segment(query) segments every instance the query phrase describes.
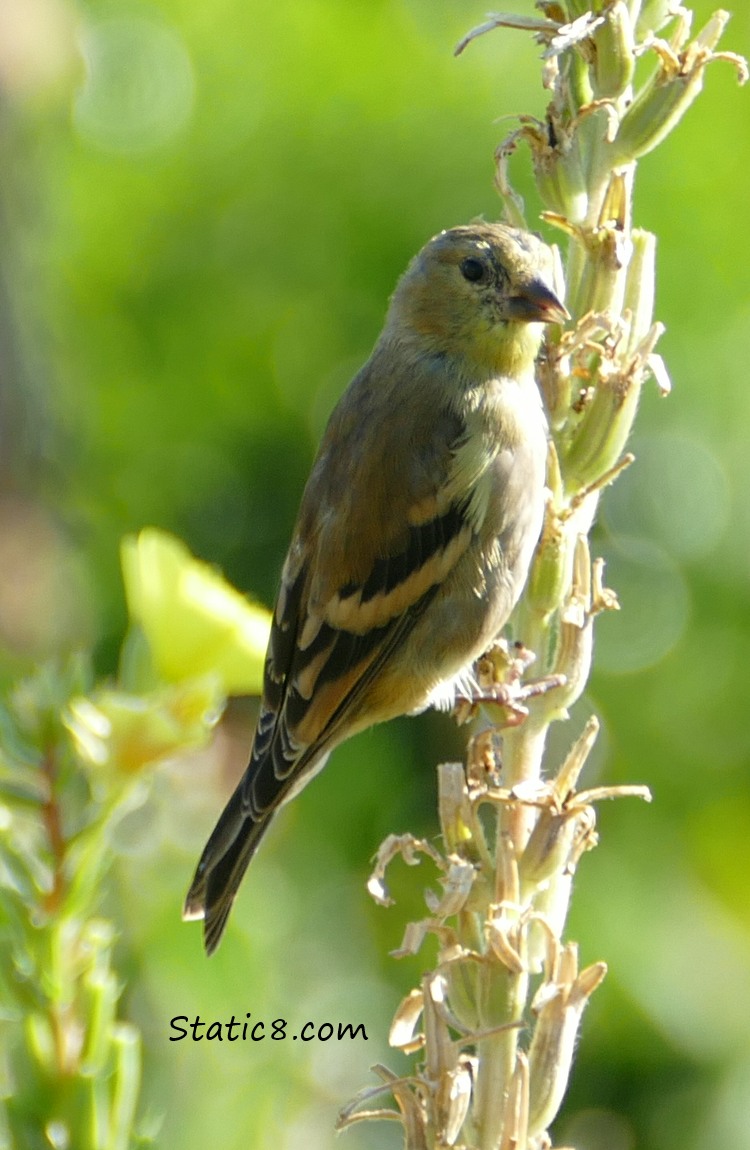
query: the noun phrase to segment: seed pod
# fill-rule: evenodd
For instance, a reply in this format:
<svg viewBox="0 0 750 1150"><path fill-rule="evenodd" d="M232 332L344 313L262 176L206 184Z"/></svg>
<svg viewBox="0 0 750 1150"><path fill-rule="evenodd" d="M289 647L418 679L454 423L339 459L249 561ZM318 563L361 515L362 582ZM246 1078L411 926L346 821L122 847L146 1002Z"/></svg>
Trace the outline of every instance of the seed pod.
<svg viewBox="0 0 750 1150"><path fill-rule="evenodd" d="M593 33L594 58L593 83L595 96L599 99L615 99L624 93L632 81L635 66L634 37L630 15L625 0L615 0L614 4L604 13L604 21Z"/></svg>
<svg viewBox="0 0 750 1150"><path fill-rule="evenodd" d="M544 1133L555 1118L566 1089L582 1012L589 998L606 974L606 965L601 962L592 965L577 975L577 960L574 947L568 946L563 953L558 977L543 984L536 997L537 1020L529 1053L529 1111L528 1136L533 1139Z"/></svg>
<svg viewBox="0 0 750 1150"><path fill-rule="evenodd" d="M698 36L679 56L672 53L666 45L660 52L662 65L639 93L622 119L617 135L612 143L610 163L615 166L631 163L655 148L679 122L702 89L705 67L712 59L725 58L735 65L740 83L747 79L747 66L737 57L725 53L714 54L712 50L720 38L730 15L723 11L717 11Z"/></svg>

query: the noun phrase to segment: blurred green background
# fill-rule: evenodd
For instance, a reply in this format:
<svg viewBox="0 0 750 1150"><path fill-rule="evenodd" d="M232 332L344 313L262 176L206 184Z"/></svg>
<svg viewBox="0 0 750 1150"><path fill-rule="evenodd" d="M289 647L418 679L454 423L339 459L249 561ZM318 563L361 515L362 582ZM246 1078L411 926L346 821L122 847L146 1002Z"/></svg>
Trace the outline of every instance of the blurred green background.
<svg viewBox="0 0 750 1150"><path fill-rule="evenodd" d="M6 684L41 657L93 643L101 674L113 673L125 618L117 559L121 534L150 523L174 531L242 588L270 604L301 489L328 411L379 331L388 294L412 254L441 227L500 213L492 182L492 149L513 125L496 118L545 108L535 44L521 33L493 33L455 60L451 49L485 9L452 0L164 0L160 3L3 0L0 11L0 671ZM601 848L580 865L570 929L585 963L604 957L611 970L586 1015L569 1098L555 1129L557 1142L586 1150L750 1149L750 674L750 390L747 381L750 286L748 97L725 64L710 67L704 94L675 134L639 167L635 221L659 235L658 315L668 326L661 347L676 387L666 402L647 385L633 446L639 461L606 496L595 540L624 611L600 621L597 669L588 695L552 742L560 755L593 709L605 727L587 782L648 782L655 804L623 800L600 811ZM367 733L339 750L323 776L279 819L243 889L224 945L209 963L202 955L198 928L181 925L178 911L198 853L247 750L252 707L238 707L223 731L227 768L202 755L157 773L152 802L118 829L116 882L104 908L120 926L125 1014L145 1031L144 1109L164 1118L157 1144L164 1150L329 1147L336 1112L382 1060L401 1073L409 1064L385 1047L390 1016L433 953L408 962L389 959L408 917L421 917L420 887L435 877L428 867L394 873L395 911L376 908L363 890L370 856L389 832L435 833L434 764L461 755L461 738L447 719L430 715ZM257 1020L364 1022L369 1042L169 1043L169 1020L177 1014L220 1020L249 1013ZM400 1145L395 1125L357 1127L345 1137L356 1150ZM739 4L723 47L750 49L750 10ZM516 170L532 220L537 210L523 157ZM700 24L712 10L703 0L694 6Z"/></svg>

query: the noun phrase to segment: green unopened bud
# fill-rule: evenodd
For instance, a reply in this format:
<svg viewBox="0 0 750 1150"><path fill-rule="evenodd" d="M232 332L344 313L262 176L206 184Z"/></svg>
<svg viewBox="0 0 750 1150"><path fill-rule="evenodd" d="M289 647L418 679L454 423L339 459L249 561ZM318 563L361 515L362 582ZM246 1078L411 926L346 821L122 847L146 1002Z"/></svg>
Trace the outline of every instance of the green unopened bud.
<svg viewBox="0 0 750 1150"><path fill-rule="evenodd" d="M626 249L627 239L623 232L611 226L597 228L586 236L587 258L581 268L581 272L576 284L571 284L569 306L573 315L584 316L590 312L618 314L621 310L624 291L624 269L628 262L629 253Z"/></svg>
<svg viewBox="0 0 750 1150"><path fill-rule="evenodd" d="M537 361L536 370L537 383L542 394L550 426L553 432L559 431L567 422L570 412L573 381L571 380L569 359L565 353L562 339L556 342L555 334L548 330L544 352ZM559 289L559 298L563 298L566 293L565 281L561 270L559 281L555 288L556 295ZM580 250L580 245L575 244L575 249ZM558 250L555 246L554 252L558 255ZM554 274L557 280L557 268ZM552 486L548 479L548 486Z"/></svg>
<svg viewBox="0 0 750 1150"><path fill-rule="evenodd" d="M479 1007L481 1000L482 975L479 966L470 958L466 959L462 958L445 964L445 974L452 1015L460 1021L461 1025L469 1030L476 1030L479 1025ZM478 935L476 939L477 949L482 943ZM478 916L474 916L475 924L479 925Z"/></svg>
<svg viewBox="0 0 750 1150"><path fill-rule="evenodd" d="M588 68L582 54L576 51L572 51L564 54L560 61L561 72L564 79L564 91L567 98L568 110L572 118L577 116L581 109L589 105L593 97ZM589 10L589 5L584 4L582 8L583 13Z"/></svg>
<svg viewBox="0 0 750 1150"><path fill-rule="evenodd" d="M557 812L550 808L545 808L540 813L519 863L519 876L522 884L527 887L535 887L544 883L556 873L564 871L569 863L578 834L579 813Z"/></svg>
<svg viewBox="0 0 750 1150"><path fill-rule="evenodd" d="M554 672L565 677L565 685L557 692L555 701L561 711L570 706L579 698L586 685L590 669L593 647L593 625L591 613L591 565L589 548L586 535L577 535L573 561L573 571L569 596L561 614L560 630L555 657Z"/></svg>
<svg viewBox="0 0 750 1150"><path fill-rule="evenodd" d="M568 582L568 540L557 509L563 505L564 491L558 456L554 445L551 440L548 447L547 476L547 486L550 492L546 506L542 532L534 557L528 579L525 601L531 609L545 618L560 605Z"/></svg>
<svg viewBox="0 0 750 1150"><path fill-rule="evenodd" d="M624 306L631 314L628 350L633 351L640 342L646 337L652 326L655 292L655 268L656 238L653 234L642 229L634 229L632 235L632 252L625 283Z"/></svg>
<svg viewBox="0 0 750 1150"><path fill-rule="evenodd" d="M545 207L565 217L572 223L579 223L585 219L588 207L588 187L577 137L563 134L561 129L550 123L548 130L554 141L550 144L539 142L531 148L536 183Z"/></svg>
<svg viewBox="0 0 750 1150"><path fill-rule="evenodd" d="M546 619L559 605L565 590L565 574L567 567L568 541L565 532L554 518L548 517L545 522L545 526L541 542L532 569L527 591L527 603Z"/></svg>
<svg viewBox="0 0 750 1150"><path fill-rule="evenodd" d="M561 938L564 932L572 893L573 875L572 871L555 874L546 885L540 888L534 899L534 911L539 914L556 938ZM529 962L536 973L540 968L540 959L543 955L543 945L538 937L529 943Z"/></svg>
<svg viewBox="0 0 750 1150"><path fill-rule="evenodd" d="M116 976L110 971L95 971L89 973L83 981L85 1014L88 1020L87 1034L81 1070L82 1076L93 1077L103 1073L110 1049L111 1029L115 1021L119 990Z"/></svg>
<svg viewBox="0 0 750 1150"><path fill-rule="evenodd" d="M575 948L568 946L563 953L559 975L552 981L545 982L536 996L535 1007L538 1016L529 1053L529 1109L528 1138L536 1138L545 1132L556 1116L566 1089L582 1012L589 998L606 975L606 965L600 962L588 967L578 976Z"/></svg>
<svg viewBox="0 0 750 1150"><path fill-rule="evenodd" d="M593 73L595 96L600 99L614 99L622 95L631 83L635 66L634 37L630 15L625 0L616 0L604 15L604 21L593 33L593 42L595 55Z"/></svg>
<svg viewBox="0 0 750 1150"><path fill-rule="evenodd" d="M112 1029L112 1038L115 1054L114 1088L107 1145L114 1150L126 1150L131 1145L138 1094L140 1087L142 1062L140 1033L133 1025L118 1022Z"/></svg>
<svg viewBox="0 0 750 1150"><path fill-rule="evenodd" d="M744 83L747 78L747 65L738 57L728 53L714 53L713 49L718 42L730 15L718 10L698 36L679 56L671 52L669 46L656 42L661 59L661 67L638 94L622 120L616 137L611 145L611 165L615 166L631 163L655 148L679 122L702 89L705 67L711 60L721 58L731 61L737 70L739 82Z"/></svg>
<svg viewBox="0 0 750 1150"><path fill-rule="evenodd" d="M639 11L636 22L636 33L638 40L643 40L648 34L657 32L675 16L675 0L645 0L638 4Z"/></svg>
<svg viewBox="0 0 750 1150"><path fill-rule="evenodd" d="M686 76L678 75L668 82L658 74L638 95L623 119L616 138L612 145L613 156L611 163L616 164L631 163L656 148L678 123L701 90L703 68Z"/></svg>
<svg viewBox="0 0 750 1150"><path fill-rule="evenodd" d="M586 218L589 202L589 192L587 178L581 155L579 141L575 138L570 147L561 157L558 165L557 178L565 208L565 213L572 224L581 222Z"/></svg>
<svg viewBox="0 0 750 1150"><path fill-rule="evenodd" d="M565 196L560 186L558 178L559 171L558 158L551 154L547 157L541 157L533 150L532 155L534 170L534 177L544 208L564 216L567 215L567 209Z"/></svg>
<svg viewBox="0 0 750 1150"><path fill-rule="evenodd" d="M619 372L600 378L594 393L574 434L564 458L563 468L568 490L573 492L594 483L614 466L620 457L631 430L641 389L642 371L633 369Z"/></svg>

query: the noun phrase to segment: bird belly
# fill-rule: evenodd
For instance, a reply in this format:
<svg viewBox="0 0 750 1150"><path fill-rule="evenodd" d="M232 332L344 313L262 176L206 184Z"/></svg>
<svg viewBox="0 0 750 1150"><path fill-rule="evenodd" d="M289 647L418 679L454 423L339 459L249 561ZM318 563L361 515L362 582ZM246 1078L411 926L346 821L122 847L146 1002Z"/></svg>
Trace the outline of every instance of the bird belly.
<svg viewBox="0 0 750 1150"><path fill-rule="evenodd" d="M457 693L470 694L475 686L472 665L490 646L505 625L523 589L534 549L541 532L544 503L544 466L546 454L546 437L541 420L536 435L527 437L524 448L500 452L487 472L486 514L472 544L440 588L375 687L390 716L434 706L449 709Z"/></svg>

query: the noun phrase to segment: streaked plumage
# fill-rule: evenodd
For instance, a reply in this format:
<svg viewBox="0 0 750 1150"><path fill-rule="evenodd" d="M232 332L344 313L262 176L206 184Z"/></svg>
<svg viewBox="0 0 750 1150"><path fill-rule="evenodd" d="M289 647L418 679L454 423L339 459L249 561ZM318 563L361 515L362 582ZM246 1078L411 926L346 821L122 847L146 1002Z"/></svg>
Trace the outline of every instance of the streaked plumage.
<svg viewBox="0 0 750 1150"><path fill-rule="evenodd" d="M562 322L567 314L551 289L551 252L536 237L501 225L479 224L440 233L415 257L395 290L383 330L368 361L349 386L331 416L307 484L283 572L266 662L264 691L250 763L206 845L185 903L185 918L203 918L206 951L216 949L243 874L274 812L318 770L335 744L370 725L450 698L454 686L502 629L522 589L541 526L547 432L533 368L544 322Z"/></svg>

